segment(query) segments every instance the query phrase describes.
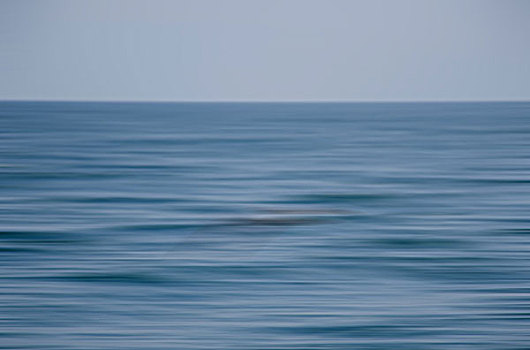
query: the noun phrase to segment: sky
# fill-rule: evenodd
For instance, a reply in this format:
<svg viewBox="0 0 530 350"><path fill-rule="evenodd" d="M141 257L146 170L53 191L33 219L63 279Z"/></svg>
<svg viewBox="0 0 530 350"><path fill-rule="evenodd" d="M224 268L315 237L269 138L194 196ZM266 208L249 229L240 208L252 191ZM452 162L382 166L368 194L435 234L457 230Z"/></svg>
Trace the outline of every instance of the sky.
<svg viewBox="0 0 530 350"><path fill-rule="evenodd" d="M530 0L366 0L172 0L0 0L0 100L203 101L423 101L468 100L530 100Z"/></svg>

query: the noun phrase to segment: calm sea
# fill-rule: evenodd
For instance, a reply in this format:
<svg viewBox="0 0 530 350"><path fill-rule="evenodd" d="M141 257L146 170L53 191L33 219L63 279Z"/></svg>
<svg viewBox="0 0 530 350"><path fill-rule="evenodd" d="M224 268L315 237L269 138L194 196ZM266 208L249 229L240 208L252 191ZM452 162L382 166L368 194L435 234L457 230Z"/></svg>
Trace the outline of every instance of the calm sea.
<svg viewBox="0 0 530 350"><path fill-rule="evenodd" d="M517 350L530 349L530 103L88 103L0 102L0 349L117 349L238 350L293 349L418 350L428 349Z"/></svg>

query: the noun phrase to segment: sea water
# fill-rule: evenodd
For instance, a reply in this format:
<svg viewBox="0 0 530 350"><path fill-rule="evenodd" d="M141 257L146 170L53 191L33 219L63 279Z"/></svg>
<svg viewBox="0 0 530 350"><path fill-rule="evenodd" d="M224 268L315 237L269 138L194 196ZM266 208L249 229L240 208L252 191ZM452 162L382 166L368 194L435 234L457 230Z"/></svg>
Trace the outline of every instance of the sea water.
<svg viewBox="0 0 530 350"><path fill-rule="evenodd" d="M530 348L530 103L128 103L0 102L0 349L192 349L419 349L521 350Z"/></svg>

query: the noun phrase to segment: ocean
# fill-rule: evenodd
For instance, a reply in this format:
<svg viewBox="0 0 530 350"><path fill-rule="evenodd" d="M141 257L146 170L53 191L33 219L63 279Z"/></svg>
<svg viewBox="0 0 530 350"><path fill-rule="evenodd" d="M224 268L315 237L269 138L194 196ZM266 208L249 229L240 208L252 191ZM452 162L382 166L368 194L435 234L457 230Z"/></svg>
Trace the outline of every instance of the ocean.
<svg viewBox="0 0 530 350"><path fill-rule="evenodd" d="M453 103L107 103L85 102L1 102L0 108L0 349L255 350L305 349L406 350L521 350L530 348L530 102Z"/></svg>

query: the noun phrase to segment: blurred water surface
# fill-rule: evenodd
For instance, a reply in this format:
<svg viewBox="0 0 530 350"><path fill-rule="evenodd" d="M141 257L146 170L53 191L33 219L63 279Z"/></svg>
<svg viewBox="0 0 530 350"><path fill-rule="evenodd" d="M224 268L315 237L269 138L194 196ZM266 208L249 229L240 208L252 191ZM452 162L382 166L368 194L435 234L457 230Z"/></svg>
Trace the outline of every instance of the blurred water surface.
<svg viewBox="0 0 530 350"><path fill-rule="evenodd" d="M0 349L482 349L517 350L530 349L530 103L275 103L68 103L0 102Z"/></svg>

